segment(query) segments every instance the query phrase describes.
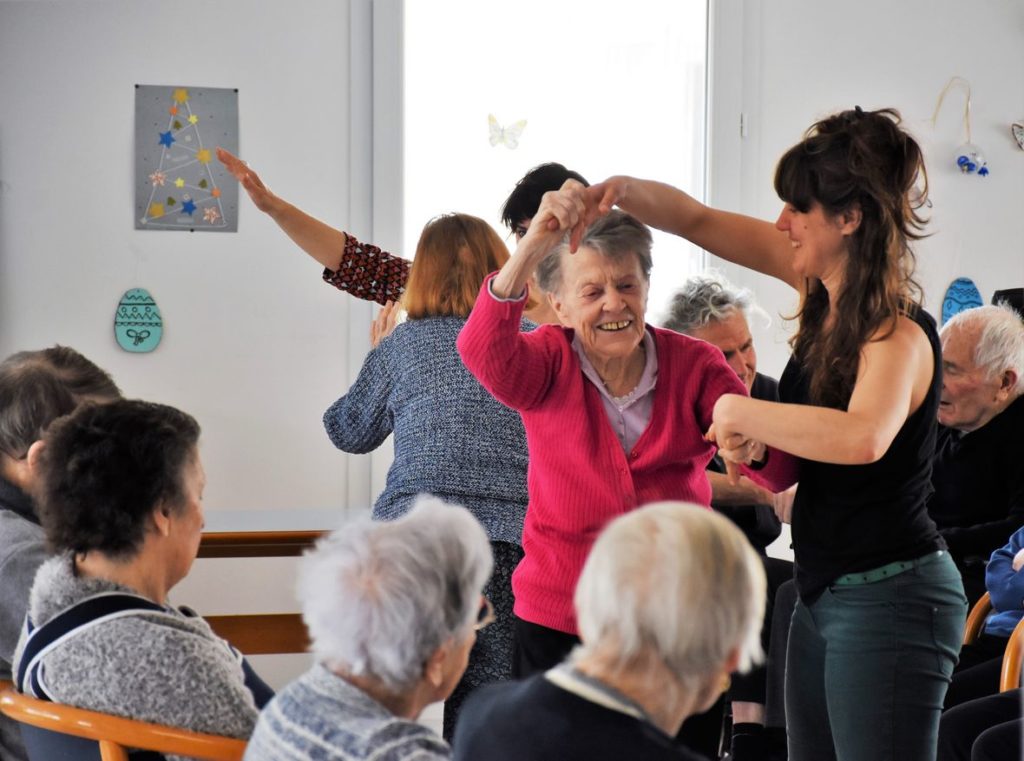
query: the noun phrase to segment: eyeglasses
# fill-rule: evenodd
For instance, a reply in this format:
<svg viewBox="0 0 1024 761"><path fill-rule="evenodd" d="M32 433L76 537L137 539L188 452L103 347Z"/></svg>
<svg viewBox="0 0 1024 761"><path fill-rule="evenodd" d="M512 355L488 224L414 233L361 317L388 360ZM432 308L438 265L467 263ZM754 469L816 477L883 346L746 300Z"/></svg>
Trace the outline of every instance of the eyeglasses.
<svg viewBox="0 0 1024 761"><path fill-rule="evenodd" d="M480 631L495 621L496 617L493 605L487 597L481 595L481 604L476 617L473 627L475 631Z"/></svg>

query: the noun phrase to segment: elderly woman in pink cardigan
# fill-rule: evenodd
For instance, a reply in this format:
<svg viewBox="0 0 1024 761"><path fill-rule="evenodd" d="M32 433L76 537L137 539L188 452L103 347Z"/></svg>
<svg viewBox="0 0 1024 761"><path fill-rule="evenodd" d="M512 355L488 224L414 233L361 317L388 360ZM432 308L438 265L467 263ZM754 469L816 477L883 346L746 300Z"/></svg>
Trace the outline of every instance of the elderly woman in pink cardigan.
<svg viewBox="0 0 1024 761"><path fill-rule="evenodd" d="M498 400L520 412L526 430L530 460L528 476L529 503L523 534L524 557L514 575L518 676L526 676L556 665L578 641L572 602L574 588L591 545L607 522L643 504L661 500L680 500L709 505L711 490L704 470L715 449L703 436L711 425L713 407L722 394L748 394L745 387L718 349L708 343L644 324L651 265L651 232L624 212L613 211L587 228L573 255L565 235L584 215L581 187L569 181L560 192L547 194L529 229L505 267L487 279L457 344L465 365ZM559 317L561 326L546 325L529 334L518 331L529 275L535 271L537 282Z"/></svg>

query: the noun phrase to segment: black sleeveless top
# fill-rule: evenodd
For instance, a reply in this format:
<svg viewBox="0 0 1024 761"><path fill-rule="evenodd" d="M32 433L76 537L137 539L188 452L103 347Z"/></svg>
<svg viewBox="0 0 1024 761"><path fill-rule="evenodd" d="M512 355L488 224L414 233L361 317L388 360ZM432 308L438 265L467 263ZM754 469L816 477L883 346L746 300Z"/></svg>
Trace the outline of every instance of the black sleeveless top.
<svg viewBox="0 0 1024 761"><path fill-rule="evenodd" d="M868 465L836 465L807 460L801 460L800 478L793 509L792 524L798 590L802 599L811 603L836 579L845 574L873 569L895 561L910 560L946 547L926 509L926 502L932 492L931 463L936 441L938 405L941 387L941 348L934 319L922 309L915 307L908 315L924 331L931 345L934 358L933 376L928 393L918 409L904 423L883 458ZM780 380L780 400L786 403L810 404L809 376L795 359L791 358Z"/></svg>

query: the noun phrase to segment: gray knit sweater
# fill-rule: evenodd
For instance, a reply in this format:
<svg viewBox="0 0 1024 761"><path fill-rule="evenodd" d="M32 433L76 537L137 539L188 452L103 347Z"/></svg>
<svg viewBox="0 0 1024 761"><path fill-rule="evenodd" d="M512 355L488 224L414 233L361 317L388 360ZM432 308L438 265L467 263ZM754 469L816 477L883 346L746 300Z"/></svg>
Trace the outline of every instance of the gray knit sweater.
<svg viewBox="0 0 1024 761"><path fill-rule="evenodd" d="M119 617L81 631L43 657L42 664L46 690L55 701L91 710L198 731L246 739L251 733L258 713L251 692L247 689L239 660L201 618L191 618L169 607L166 613L149 613ZM48 559L40 568L30 595L29 614L35 626L41 626L69 606L100 592L135 592L112 582L78 577L74 574L72 556L66 554ZM14 669L18 667L24 644L24 636L15 652Z"/></svg>
<svg viewBox="0 0 1024 761"><path fill-rule="evenodd" d="M491 540L520 544L527 501L526 477L528 458L524 429L519 415L495 400L465 368L454 344L466 320L455 317L438 317L406 321L369 353L354 386L324 414L324 424L331 441L341 450L354 453L372 452L394 431L394 457L385 488L374 505L373 516L387 521L405 514L417 494L425 492L467 507L484 526ZM522 330L531 330L536 326L524 319Z"/></svg>
<svg viewBox="0 0 1024 761"><path fill-rule="evenodd" d="M11 681L11 664L28 606L29 594L36 572L47 556L43 531L38 523L31 500L28 495L6 480L0 478L0 679ZM27 754L21 741L20 730L16 722L0 714L0 758L4 761L27 761Z"/></svg>
<svg viewBox="0 0 1024 761"><path fill-rule="evenodd" d="M447 761L451 754L449 746L429 728L410 720L397 717L362 691L318 664L279 692L263 711L245 755L245 761Z"/></svg>

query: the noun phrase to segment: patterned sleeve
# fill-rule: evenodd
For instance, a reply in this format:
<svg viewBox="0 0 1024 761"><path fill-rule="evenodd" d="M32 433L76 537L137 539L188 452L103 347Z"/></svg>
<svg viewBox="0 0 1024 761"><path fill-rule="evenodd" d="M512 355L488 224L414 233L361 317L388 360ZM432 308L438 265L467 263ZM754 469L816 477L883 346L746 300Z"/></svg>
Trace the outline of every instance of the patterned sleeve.
<svg viewBox="0 0 1024 761"><path fill-rule="evenodd" d="M323 280L340 289L358 298L376 302L383 305L388 301L396 301L404 292L411 265L410 261L386 252L374 245L363 243L347 232L346 240L340 265L337 270L324 269Z"/></svg>

